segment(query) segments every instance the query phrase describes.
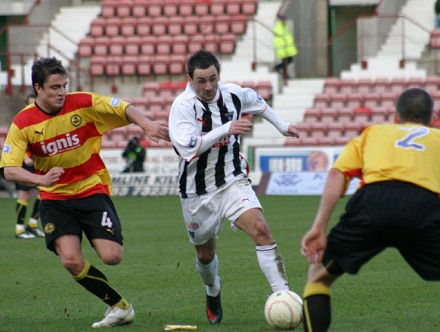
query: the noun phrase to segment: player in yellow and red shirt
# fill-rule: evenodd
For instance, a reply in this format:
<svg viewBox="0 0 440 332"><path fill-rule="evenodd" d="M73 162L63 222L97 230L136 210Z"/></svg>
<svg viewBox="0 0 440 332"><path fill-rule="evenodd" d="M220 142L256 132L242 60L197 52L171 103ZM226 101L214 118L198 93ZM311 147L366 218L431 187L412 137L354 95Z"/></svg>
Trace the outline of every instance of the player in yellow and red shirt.
<svg viewBox="0 0 440 332"><path fill-rule="evenodd" d="M150 138L156 141L160 139L169 140L167 124L150 120L145 117L131 105L119 99L86 92L67 93L67 73L60 61L55 58L41 58L32 64L32 84L37 97L34 104L22 110L14 119L5 142L0 165L7 180L39 187L41 199L40 211L47 247L58 255L62 264L77 282L106 303L109 307L103 320L94 323L92 327L108 327L131 323L134 318L133 306L126 301L108 282L104 274L90 264L80 251L83 232L102 261L109 265L116 265L121 261L123 240L120 221L110 197L112 180L100 156L101 136L108 130L134 123L140 126ZM30 172L21 167L27 150L31 153L34 159L35 174Z"/></svg>
<svg viewBox="0 0 440 332"><path fill-rule="evenodd" d="M356 274L364 264L388 247L396 248L416 273L425 280L440 280L440 170L440 130L428 127L435 120L432 97L426 92L418 87L404 91L397 101L397 124L378 124L366 128L361 135L348 143L329 172L319 208L312 226L302 240L301 251L310 263L310 268L304 292L304 323L305 331L328 331L331 319L330 287L343 273ZM327 226L333 211L341 195L345 193L346 183L354 176L361 178L360 187L350 199L337 225L326 235Z"/></svg>

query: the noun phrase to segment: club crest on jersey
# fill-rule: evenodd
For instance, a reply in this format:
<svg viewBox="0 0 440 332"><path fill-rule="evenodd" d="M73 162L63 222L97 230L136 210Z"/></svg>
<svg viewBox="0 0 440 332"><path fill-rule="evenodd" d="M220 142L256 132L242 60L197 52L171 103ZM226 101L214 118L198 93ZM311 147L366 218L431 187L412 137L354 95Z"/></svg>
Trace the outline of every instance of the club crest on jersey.
<svg viewBox="0 0 440 332"><path fill-rule="evenodd" d="M260 101L264 99L260 96L261 95L257 93L257 99Z"/></svg>
<svg viewBox="0 0 440 332"><path fill-rule="evenodd" d="M82 121L82 117L80 115L76 114L74 114L70 119L71 124L75 127L79 127L77 126L81 125Z"/></svg>
<svg viewBox="0 0 440 332"><path fill-rule="evenodd" d="M120 101L120 98L117 98L115 97L111 99L110 104L110 105L114 107L118 105Z"/></svg>
<svg viewBox="0 0 440 332"><path fill-rule="evenodd" d="M234 113L232 112L230 112L226 114L226 119L227 117L228 121L232 121Z"/></svg>
<svg viewBox="0 0 440 332"><path fill-rule="evenodd" d="M194 148L196 146L198 138L196 137L191 137L190 139L189 146L190 148Z"/></svg>
<svg viewBox="0 0 440 332"><path fill-rule="evenodd" d="M6 145L6 143L3 147L2 152L6 153L10 153L12 149L11 145Z"/></svg>

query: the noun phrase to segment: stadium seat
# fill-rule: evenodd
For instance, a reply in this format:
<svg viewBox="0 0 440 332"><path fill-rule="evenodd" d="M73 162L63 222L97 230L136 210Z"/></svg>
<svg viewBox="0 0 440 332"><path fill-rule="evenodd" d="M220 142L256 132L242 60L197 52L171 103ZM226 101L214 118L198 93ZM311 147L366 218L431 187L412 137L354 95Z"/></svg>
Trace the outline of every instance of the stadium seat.
<svg viewBox="0 0 440 332"><path fill-rule="evenodd" d="M115 76L120 75L121 71L121 68L122 60L120 56L108 56L106 62L105 67L105 71L106 75L111 76Z"/></svg>
<svg viewBox="0 0 440 332"><path fill-rule="evenodd" d="M208 1L196 1L194 4L194 14L197 16L201 17L209 15L210 12L209 3Z"/></svg>
<svg viewBox="0 0 440 332"><path fill-rule="evenodd" d="M156 54L161 55L166 55L171 54L171 49L173 40L172 36L168 35L161 35L157 37L156 46Z"/></svg>
<svg viewBox="0 0 440 332"><path fill-rule="evenodd" d="M358 122L369 122L372 114L372 109L366 106L356 107L353 113L353 121Z"/></svg>
<svg viewBox="0 0 440 332"><path fill-rule="evenodd" d="M141 54L144 55L153 55L156 53L157 37L152 35L146 35L141 38L140 51Z"/></svg>
<svg viewBox="0 0 440 332"><path fill-rule="evenodd" d="M363 105L364 101L364 95L361 93L355 92L351 92L353 93L347 93L346 107L353 109L354 109Z"/></svg>
<svg viewBox="0 0 440 332"><path fill-rule="evenodd" d="M137 73L137 69L138 57L135 55L127 55L123 57L122 56L121 70L121 74L126 75L134 75Z"/></svg>
<svg viewBox="0 0 440 332"><path fill-rule="evenodd" d="M121 36L116 36L111 38L109 43L108 50L108 54L114 56L122 56L124 53L126 38Z"/></svg>
<svg viewBox="0 0 440 332"><path fill-rule="evenodd" d="M152 68L152 72L156 75L164 75L168 74L169 60L169 56L163 55L158 55L156 56L155 56L151 64Z"/></svg>
<svg viewBox="0 0 440 332"><path fill-rule="evenodd" d="M361 78L357 81L356 86L356 91L359 93L365 94L372 93L374 90L374 82L372 79L368 78Z"/></svg>
<svg viewBox="0 0 440 332"><path fill-rule="evenodd" d="M214 16L221 15L222 15L226 13L226 0L212 0L211 2L211 6L210 11L211 15L216 15Z"/></svg>
<svg viewBox="0 0 440 332"><path fill-rule="evenodd" d="M356 80L352 79L341 79L340 82L340 93L355 93L356 91Z"/></svg>
<svg viewBox="0 0 440 332"><path fill-rule="evenodd" d="M90 74L93 76L97 76L104 75L105 71L106 61L106 57L104 56L92 56L90 62L90 68L89 66Z"/></svg>
<svg viewBox="0 0 440 332"><path fill-rule="evenodd" d="M430 47L434 49L439 48L440 48L440 29L433 29L430 34Z"/></svg>
<svg viewBox="0 0 440 332"><path fill-rule="evenodd" d="M346 94L341 92L342 93L338 93L330 94L329 97L329 106L333 107L334 108L341 108L345 106L346 104L347 97Z"/></svg>
<svg viewBox="0 0 440 332"><path fill-rule="evenodd" d="M192 16L186 16L184 20L183 33L187 35L191 36L198 33L199 19L198 17Z"/></svg>
<svg viewBox="0 0 440 332"><path fill-rule="evenodd" d="M185 74L186 68L186 57L183 55L173 54L170 56L169 63L169 74L174 75L180 75Z"/></svg>
<svg viewBox="0 0 440 332"><path fill-rule="evenodd" d="M137 64L137 71L138 75L150 75L152 72L151 60L150 56L146 55L141 55L143 56L139 56Z"/></svg>
<svg viewBox="0 0 440 332"><path fill-rule="evenodd" d="M312 125L313 124L304 122L305 123L298 123L296 124L296 128L299 133L300 136L303 137L310 137L311 135L311 127Z"/></svg>
<svg viewBox="0 0 440 332"><path fill-rule="evenodd" d="M178 11L179 9L179 15L183 17L190 16L192 16L194 12L194 7L195 5L194 0L182 0L180 1L179 2L179 6Z"/></svg>
<svg viewBox="0 0 440 332"><path fill-rule="evenodd" d="M329 137L328 136L324 137L319 137L317 140L317 145L322 146L331 146L335 145L335 139L333 137Z"/></svg>
<svg viewBox="0 0 440 332"><path fill-rule="evenodd" d="M339 78L327 77L324 82L324 93L328 94L339 93L340 91L340 80Z"/></svg>
<svg viewBox="0 0 440 332"><path fill-rule="evenodd" d="M325 108L329 106L329 95L321 93L319 93L314 96L314 108Z"/></svg>
<svg viewBox="0 0 440 332"><path fill-rule="evenodd" d="M327 130L327 137L329 137L334 138L332 139L338 138L344 135L345 127L345 125L346 124L335 121L337 122L328 123Z"/></svg>
<svg viewBox="0 0 440 332"><path fill-rule="evenodd" d="M131 9L133 18L134 17L140 18L144 17L147 17L147 10L148 2L147 2L144 0L134 0L132 4L132 8Z"/></svg>
<svg viewBox="0 0 440 332"><path fill-rule="evenodd" d="M167 33L168 25L168 18L160 16L156 17L153 17L152 21L152 25L151 30L152 28L152 34L156 35L157 36L164 35Z"/></svg>
<svg viewBox="0 0 440 332"><path fill-rule="evenodd" d="M137 25L138 21L137 18L133 17L125 17L121 19L120 27L120 34L123 36L128 37L135 36L137 32Z"/></svg>
<svg viewBox="0 0 440 332"><path fill-rule="evenodd" d="M155 113L156 115L156 119L157 119L164 116L160 112L165 112L164 107L164 102L163 97L159 96L153 96L148 98L150 99L148 100L149 104L149 110Z"/></svg>
<svg viewBox="0 0 440 332"><path fill-rule="evenodd" d="M204 39L203 36L199 35L197 35L191 37L189 42L187 46L188 47L188 51L191 55L192 54L198 51L203 48Z"/></svg>
<svg viewBox="0 0 440 332"><path fill-rule="evenodd" d="M168 20L168 34L171 35L179 35L181 34L183 30L184 20L183 18L179 16L174 16L176 17L170 17Z"/></svg>
<svg viewBox="0 0 440 332"><path fill-rule="evenodd" d="M386 107L384 107L380 106L382 107L377 107L372 109L371 118L371 122L374 123L386 123L388 120L388 111Z"/></svg>
<svg viewBox="0 0 440 332"><path fill-rule="evenodd" d="M398 93L400 94L406 87L406 80L407 79L398 77L399 78L392 78L389 83L390 91L393 92Z"/></svg>
<svg viewBox="0 0 440 332"><path fill-rule="evenodd" d="M334 138L334 145L339 146L345 146L353 137L348 136L344 135L345 136L342 136Z"/></svg>
<svg viewBox="0 0 440 332"><path fill-rule="evenodd" d="M235 34L221 34L219 38L219 52L222 54L232 54L234 53L237 41L237 38Z"/></svg>
<svg viewBox="0 0 440 332"><path fill-rule="evenodd" d="M116 16L120 18L129 17L131 16L131 12L132 0L119 0L116 9Z"/></svg>
<svg viewBox="0 0 440 332"><path fill-rule="evenodd" d="M172 17L176 17L178 15L179 1L177 0L168 0L162 4L162 14L170 18Z"/></svg>
<svg viewBox="0 0 440 332"><path fill-rule="evenodd" d="M88 57L92 56L93 53L94 41L95 43L94 38L93 38L89 36L84 36L80 41L78 45L78 56L83 57Z"/></svg>
<svg viewBox="0 0 440 332"><path fill-rule="evenodd" d="M364 106L369 108L372 109L380 106L381 103L380 94L373 92L367 92L369 93L364 93L363 98L363 104Z"/></svg>
<svg viewBox="0 0 440 332"><path fill-rule="evenodd" d="M148 1L147 14L148 16L154 18L163 16L162 15L162 0L150 0Z"/></svg>
<svg viewBox="0 0 440 332"><path fill-rule="evenodd" d="M381 102L381 106L386 107L394 107L397 99L397 96L401 93L395 92L385 92L381 94L380 93Z"/></svg>
<svg viewBox="0 0 440 332"><path fill-rule="evenodd" d="M169 96L173 96L174 97L176 93L175 92L175 88L176 88L174 83L170 81L164 81L159 84L159 95L164 98Z"/></svg>
<svg viewBox="0 0 440 332"><path fill-rule="evenodd" d="M210 35L205 35L204 39L203 48L208 51L215 54L218 50L218 38L217 34L212 34Z"/></svg>
<svg viewBox="0 0 440 332"><path fill-rule="evenodd" d="M255 15L257 11L257 0L241 0L241 10L242 14L249 15Z"/></svg>
<svg viewBox="0 0 440 332"><path fill-rule="evenodd" d="M142 39L138 36L137 35L133 35L126 38L125 45L125 54L128 55L138 55L140 52L140 47Z"/></svg>
<svg viewBox="0 0 440 332"><path fill-rule="evenodd" d="M324 123L331 123L335 121L336 117L336 108L330 107L326 108L321 109L320 116L320 121Z"/></svg>
<svg viewBox="0 0 440 332"><path fill-rule="evenodd" d="M116 15L116 10L118 3L118 1L116 0L107 0L101 3L101 16L105 18L111 17L115 17Z"/></svg>
<svg viewBox="0 0 440 332"><path fill-rule="evenodd" d="M321 110L317 108L309 108L305 110L304 115L304 123L312 123L320 121Z"/></svg>
<svg viewBox="0 0 440 332"><path fill-rule="evenodd" d="M107 37L102 36L104 37L99 37L95 38L94 49L93 51L94 55L106 56L108 53L108 48L110 43L110 39L111 38Z"/></svg>
<svg viewBox="0 0 440 332"><path fill-rule="evenodd" d="M174 35L172 39L172 53L175 54L180 54L184 55L188 54L187 47L187 46L189 42L189 37L185 35Z"/></svg>
<svg viewBox="0 0 440 332"><path fill-rule="evenodd" d="M232 33L239 34L243 34L246 32L247 24L247 16L245 15L234 15L233 17L232 15L230 26L230 32Z"/></svg>
<svg viewBox="0 0 440 332"><path fill-rule="evenodd" d="M241 14L241 8L242 4L240 0L230 0L226 2L225 13L229 15L237 15Z"/></svg>
<svg viewBox="0 0 440 332"><path fill-rule="evenodd" d="M159 95L160 87L159 83L155 82L145 82L143 85L143 96L149 98L153 96L157 96Z"/></svg>
<svg viewBox="0 0 440 332"><path fill-rule="evenodd" d="M216 24L215 18L210 15L206 16L204 16L200 17L199 22L199 30L201 34L210 34L214 33L214 27L217 23Z"/></svg>
<svg viewBox="0 0 440 332"><path fill-rule="evenodd" d="M232 21L229 15L219 15L215 17L214 30L214 32L220 35L222 34L226 34L230 32L230 27L232 23Z"/></svg>
<svg viewBox="0 0 440 332"><path fill-rule="evenodd" d="M327 133L327 126L329 126L325 123L319 122L315 123L311 123L310 126L310 135L316 138L325 137Z"/></svg>
<svg viewBox="0 0 440 332"><path fill-rule="evenodd" d="M386 78L376 78L373 83L373 90L375 93L379 93L379 94L383 92L389 91L389 80Z"/></svg>
<svg viewBox="0 0 440 332"><path fill-rule="evenodd" d="M425 89L429 92L435 91L439 89L440 83L440 77L436 76L430 76L426 77L424 84Z"/></svg>
<svg viewBox="0 0 440 332"><path fill-rule="evenodd" d="M104 31L105 35L110 37L117 36L120 34L119 28L120 28L121 19L117 17L110 17L106 19L105 24L105 29Z"/></svg>
<svg viewBox="0 0 440 332"><path fill-rule="evenodd" d="M98 18L93 19L90 26L90 35L94 37L101 37L105 35L105 29L106 21L105 19L101 17L96 17Z"/></svg>
<svg viewBox="0 0 440 332"><path fill-rule="evenodd" d="M353 108L347 107L345 108L338 108L336 112L336 120L341 123L345 123L343 124L349 123L353 121Z"/></svg>
<svg viewBox="0 0 440 332"><path fill-rule="evenodd" d="M152 18L148 17L139 17L137 21L137 31L136 29L137 35L143 36L147 36L151 34L152 30Z"/></svg>

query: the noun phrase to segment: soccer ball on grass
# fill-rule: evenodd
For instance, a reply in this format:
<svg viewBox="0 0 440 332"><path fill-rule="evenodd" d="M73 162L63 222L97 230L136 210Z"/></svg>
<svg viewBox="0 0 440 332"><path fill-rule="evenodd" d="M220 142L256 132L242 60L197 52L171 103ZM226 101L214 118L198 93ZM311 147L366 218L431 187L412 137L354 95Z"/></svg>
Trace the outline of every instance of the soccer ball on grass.
<svg viewBox="0 0 440 332"><path fill-rule="evenodd" d="M300 296L291 291L278 291L270 295L266 302L264 311L267 322L276 329L293 330L301 324L302 320L302 314L303 302Z"/></svg>

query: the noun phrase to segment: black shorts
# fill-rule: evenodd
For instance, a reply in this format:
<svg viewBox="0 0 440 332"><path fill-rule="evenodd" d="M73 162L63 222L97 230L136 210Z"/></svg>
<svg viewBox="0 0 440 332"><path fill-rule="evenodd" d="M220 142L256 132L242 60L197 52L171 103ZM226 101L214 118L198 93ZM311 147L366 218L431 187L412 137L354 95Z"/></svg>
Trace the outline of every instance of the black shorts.
<svg viewBox="0 0 440 332"><path fill-rule="evenodd" d="M17 191L25 191L38 190L36 186L28 186L21 184L17 183L15 184L16 190ZM28 166L24 164L23 163L23 168L33 173L35 171L33 166Z"/></svg>
<svg viewBox="0 0 440 332"><path fill-rule="evenodd" d="M329 273L337 275L344 273L356 274L363 265L373 257L388 247L393 247L397 249L411 267L425 280L440 280L440 198L434 193L409 183L392 181L371 184L361 188L354 194L348 202L344 212L341 216L339 222L330 232L328 236L328 245L322 261Z"/></svg>
<svg viewBox="0 0 440 332"><path fill-rule="evenodd" d="M108 195L98 194L81 199L71 200L45 200L41 201L40 210L40 215L45 234L46 245L49 250L55 252L54 241L61 236L69 234L74 234L79 236L82 241L83 231L92 246L92 240L97 238L106 239L116 242L123 245L123 238L121 228L121 224L113 203Z"/></svg>

